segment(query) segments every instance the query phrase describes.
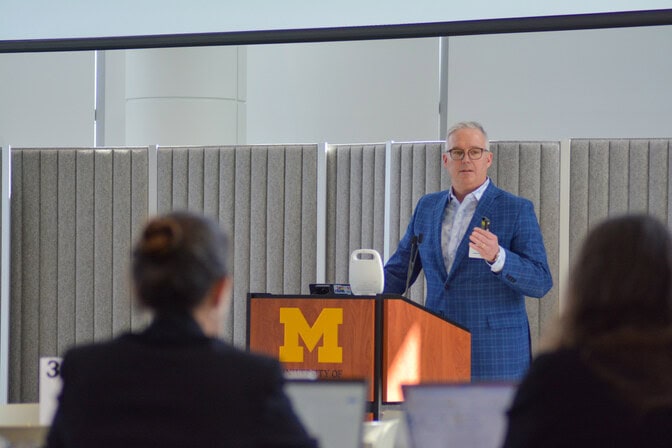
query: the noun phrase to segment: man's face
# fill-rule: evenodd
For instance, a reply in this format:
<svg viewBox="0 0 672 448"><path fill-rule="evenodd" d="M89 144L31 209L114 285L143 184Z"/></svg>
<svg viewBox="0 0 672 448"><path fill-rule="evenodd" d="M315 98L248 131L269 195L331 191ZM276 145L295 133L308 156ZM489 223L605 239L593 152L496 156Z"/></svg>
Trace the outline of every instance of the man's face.
<svg viewBox="0 0 672 448"><path fill-rule="evenodd" d="M461 199L466 195L472 192L485 182L487 175L487 169L491 166L493 154L488 151L484 151L481 158L477 160L472 160L468 154L469 149L476 148L487 148L487 143L485 137L478 129L464 128L451 133L447 141L447 150L456 149L463 150L465 154L463 160L453 160L447 152L442 153L443 165L450 175L453 189L456 195Z"/></svg>

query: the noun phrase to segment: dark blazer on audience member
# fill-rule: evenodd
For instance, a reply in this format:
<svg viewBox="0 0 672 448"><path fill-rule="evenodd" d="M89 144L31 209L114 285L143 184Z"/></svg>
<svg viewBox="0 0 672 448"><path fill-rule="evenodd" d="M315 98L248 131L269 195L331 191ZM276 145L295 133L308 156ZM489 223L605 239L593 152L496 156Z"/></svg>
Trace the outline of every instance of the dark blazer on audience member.
<svg viewBox="0 0 672 448"><path fill-rule="evenodd" d="M562 349L557 352L541 355L533 362L527 375L520 386L509 413L509 426L504 448L523 447L624 447L643 447L652 448L672 446L672 409L667 408L646 414L636 412L634 408L615 395L613 391L593 374L582 360L578 350Z"/></svg>
<svg viewBox="0 0 672 448"><path fill-rule="evenodd" d="M156 319L147 330L138 334L126 334L110 342L73 349L66 354L62 366L63 389L58 410L48 437L48 446L52 448L107 447L308 447L315 446L302 427L282 389L283 379L279 363L272 359L243 352L221 341L206 337L193 319L187 316Z"/></svg>

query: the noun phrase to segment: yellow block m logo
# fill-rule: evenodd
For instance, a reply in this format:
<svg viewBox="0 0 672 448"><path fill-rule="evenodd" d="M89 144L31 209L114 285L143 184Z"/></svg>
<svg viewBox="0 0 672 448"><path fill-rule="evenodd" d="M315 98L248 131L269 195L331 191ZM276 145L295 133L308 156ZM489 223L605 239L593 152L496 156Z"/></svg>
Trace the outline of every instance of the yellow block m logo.
<svg viewBox="0 0 672 448"><path fill-rule="evenodd" d="M304 348L298 344L300 335L307 349L312 352L319 341L322 337L322 345L318 350L318 363L342 363L342 348L338 343L338 326L343 323L343 310L339 308L324 308L312 326L308 324L303 314L299 308L280 308L280 323L284 324L284 344L279 349L279 359L283 362L304 362Z"/></svg>

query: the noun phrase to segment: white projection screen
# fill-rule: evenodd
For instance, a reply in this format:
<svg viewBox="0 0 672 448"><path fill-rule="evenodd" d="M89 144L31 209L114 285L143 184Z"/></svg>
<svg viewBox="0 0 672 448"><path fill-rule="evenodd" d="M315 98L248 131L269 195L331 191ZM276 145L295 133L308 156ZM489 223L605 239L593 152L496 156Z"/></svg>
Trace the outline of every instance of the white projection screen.
<svg viewBox="0 0 672 448"><path fill-rule="evenodd" d="M342 0L334 3L311 0L248 0L233 2L217 0L115 0L3 0L0 4L0 52L50 51L209 45L321 41L420 37L634 26L672 24L672 0L567 0L560 2L541 2L537 0L512 0L501 2L490 0L453 1L419 0L390 0L383 2L372 0Z"/></svg>

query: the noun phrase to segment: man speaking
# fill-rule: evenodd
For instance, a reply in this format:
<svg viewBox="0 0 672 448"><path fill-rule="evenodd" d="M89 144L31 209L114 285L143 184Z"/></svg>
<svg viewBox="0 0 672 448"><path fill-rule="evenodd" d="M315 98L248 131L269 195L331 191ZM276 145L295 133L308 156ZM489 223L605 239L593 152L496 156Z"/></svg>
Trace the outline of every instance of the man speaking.
<svg viewBox="0 0 672 448"><path fill-rule="evenodd" d="M418 202L406 232L397 249L385 266L385 293L404 294L408 284L412 284L423 269L425 274L427 293L425 307L467 328L472 336L471 380L519 380L529 366L531 355L529 325L525 308L525 296L540 298L550 290L552 282L540 228L531 201L498 189L486 174L493 160L486 133L481 125L475 122L461 122L448 130L446 150L442 155L442 163L451 178L451 189L425 195Z"/></svg>

